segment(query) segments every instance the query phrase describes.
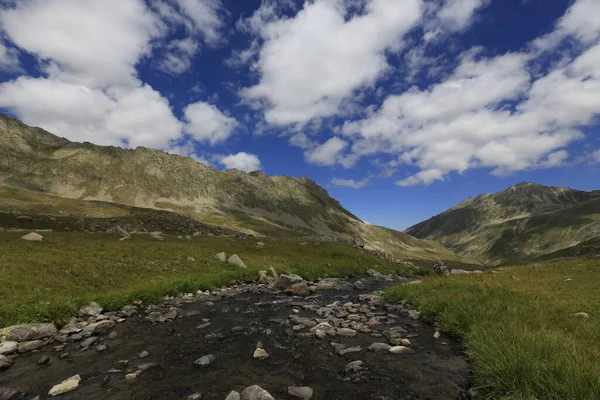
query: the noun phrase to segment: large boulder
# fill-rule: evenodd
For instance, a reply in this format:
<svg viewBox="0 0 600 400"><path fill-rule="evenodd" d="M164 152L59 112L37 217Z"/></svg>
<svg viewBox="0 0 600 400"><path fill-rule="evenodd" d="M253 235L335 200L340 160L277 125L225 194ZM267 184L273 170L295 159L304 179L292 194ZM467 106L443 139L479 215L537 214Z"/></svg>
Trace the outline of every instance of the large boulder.
<svg viewBox="0 0 600 400"><path fill-rule="evenodd" d="M275 400L266 390L257 385L253 385L246 388L241 392L240 397L241 400Z"/></svg>
<svg viewBox="0 0 600 400"><path fill-rule="evenodd" d="M227 262L230 264L238 266L242 268L247 268L247 267L237 254L235 254L233 255L227 259Z"/></svg>
<svg viewBox="0 0 600 400"><path fill-rule="evenodd" d="M40 242L43 240L43 236L35 232L32 232L28 234L23 236L21 239L32 242Z"/></svg>
<svg viewBox="0 0 600 400"><path fill-rule="evenodd" d="M9 341L22 342L34 340L45 339L55 336L57 333L57 328L51 323L34 323L32 324L16 325L0 330L0 338L5 341Z"/></svg>

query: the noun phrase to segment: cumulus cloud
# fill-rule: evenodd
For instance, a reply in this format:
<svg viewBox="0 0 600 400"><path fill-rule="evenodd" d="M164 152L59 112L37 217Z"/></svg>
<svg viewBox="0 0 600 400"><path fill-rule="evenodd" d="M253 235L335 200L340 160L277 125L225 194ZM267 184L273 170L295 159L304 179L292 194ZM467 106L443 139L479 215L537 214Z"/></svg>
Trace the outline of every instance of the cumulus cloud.
<svg viewBox="0 0 600 400"><path fill-rule="evenodd" d="M21 77L13 81L0 85L0 106L14 110L31 125L40 126L49 131L75 141L87 141L104 145L116 145L143 146L161 148L168 146L170 141L179 137L181 130L180 122L174 116L166 99L148 85L144 85L137 88L107 92L73 83L68 83L50 79Z"/></svg>
<svg viewBox="0 0 600 400"><path fill-rule="evenodd" d="M261 169L261 163L259 157L256 155L243 152L222 157L217 161L221 164L227 169L237 169L241 171L248 172L256 171Z"/></svg>
<svg viewBox="0 0 600 400"><path fill-rule="evenodd" d="M369 179L367 178L364 179L359 181L352 179L345 179L337 178L337 177L333 179L331 183L336 186L341 186L355 189L359 189L364 187L369 183Z"/></svg>
<svg viewBox="0 0 600 400"><path fill-rule="evenodd" d="M316 146L305 152L305 158L307 162L314 164L325 166L329 166L334 165L339 162L342 157L342 151L348 147L348 142L345 141L337 137L333 137L324 143Z"/></svg>
<svg viewBox="0 0 600 400"><path fill-rule="evenodd" d="M42 63L42 70L52 78L85 85L92 88L114 85L123 85L130 86L136 74L135 65L142 56L150 53L150 41L160 35L159 22L140 0L108 0L99 2L92 0L58 0L49 2L41 0L18 1L14 7L3 7L0 12L0 24L8 36L18 47L38 56Z"/></svg>
<svg viewBox="0 0 600 400"><path fill-rule="evenodd" d="M156 62L160 68L171 73L182 73L190 67L192 57L200 49L199 39L212 45L221 41L223 22L221 17L222 7L220 0L178 0L151 2L152 9L142 0L56 0L51 2L40 0L26 0L0 5L0 23L7 36L15 45L37 57L43 76L34 78L25 76L0 84L0 106L14 111L26 122L76 141L87 141L102 144L167 148L181 138L184 124L175 117L166 98L138 77L136 66L143 58L151 56L156 44L165 42L166 52L161 53L162 58ZM238 122L221 113L216 107L205 103L193 103L184 109L186 131L195 139L213 144L221 142L229 137ZM14 52L0 49L1 66L8 60L14 65ZM177 39L169 39L172 30L182 26L189 36Z"/></svg>
<svg viewBox="0 0 600 400"><path fill-rule="evenodd" d="M266 22L259 24L249 23L253 30L257 31L262 44L257 62L252 66L260 73L260 82L254 86L243 89L240 94L246 101L257 102L263 106L265 119L268 123L276 125L304 124L316 118L333 116L337 113L343 100L352 96L354 91L362 87L373 85L389 68L385 52L400 49L403 35L417 23L422 13L422 0L393 1L383 0L367 1L363 13L351 15L348 3L340 0L318 0L313 2L306 2L303 9L292 18L274 16L271 10L266 11L261 7L257 13L267 13ZM265 21L262 15L258 20Z"/></svg>
<svg viewBox="0 0 600 400"><path fill-rule="evenodd" d="M494 175L504 175L517 171L538 168L550 168L564 164L569 156L565 146L584 137L579 128L593 123L600 112L600 44L592 41L600 30L600 25L579 10L585 9L589 12L596 6L587 0L580 0L574 3L549 37L570 35L579 39L584 52L573 59L565 59L540 77L533 76L530 69L538 54L535 50L487 57L477 48L464 53L457 68L445 79L425 89L413 88L401 94L388 96L376 112L364 119L345 123L342 130L348 140L352 142L352 154L362 157L385 153L397 157L394 166L401 165L414 167L418 171L396 183L402 186L431 183L443 179L451 172L463 173L470 168L489 167ZM573 24L574 15L579 22Z"/></svg>
<svg viewBox="0 0 600 400"><path fill-rule="evenodd" d="M216 106L203 102L197 102L187 106L184 110L184 114L186 122L185 129L186 133L190 134L193 138L200 142L206 142L213 145L223 142L229 138L238 124L235 118L225 116Z"/></svg>
<svg viewBox="0 0 600 400"><path fill-rule="evenodd" d="M434 18L430 22L435 24L435 29L443 28L450 31L459 31L463 30L470 25L477 10L489 5L491 0L447 0L437 11Z"/></svg>

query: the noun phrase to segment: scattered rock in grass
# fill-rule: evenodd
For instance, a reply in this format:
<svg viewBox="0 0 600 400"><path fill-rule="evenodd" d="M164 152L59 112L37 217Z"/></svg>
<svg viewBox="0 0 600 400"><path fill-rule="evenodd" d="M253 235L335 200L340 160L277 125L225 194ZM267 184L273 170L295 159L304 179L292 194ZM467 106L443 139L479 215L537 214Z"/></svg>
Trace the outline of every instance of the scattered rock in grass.
<svg viewBox="0 0 600 400"><path fill-rule="evenodd" d="M75 375L65 380L59 384L52 387L48 394L51 396L55 396L66 393L76 390L79 386L81 379L80 375Z"/></svg>
<svg viewBox="0 0 600 400"><path fill-rule="evenodd" d="M308 387L289 386L291 387L288 387L288 395L289 395L291 399L295 399L308 400L312 399L314 392L312 388Z"/></svg>
<svg viewBox="0 0 600 400"><path fill-rule="evenodd" d="M227 261L227 257L225 252L222 252L217 254L213 257L222 262L226 262Z"/></svg>
<svg viewBox="0 0 600 400"><path fill-rule="evenodd" d="M434 272L440 275L449 275L450 273L448 269L443 263L444 262L439 262L435 264L433 268Z"/></svg>
<svg viewBox="0 0 600 400"><path fill-rule="evenodd" d="M103 309L99 304L95 302L91 302L91 303L85 306L81 307L78 313L80 317L84 318L91 317L96 317L100 315L102 313Z"/></svg>
<svg viewBox="0 0 600 400"><path fill-rule="evenodd" d="M191 262L195 262L196 261L194 257L189 256L188 255L187 260Z"/></svg>
<svg viewBox="0 0 600 400"><path fill-rule="evenodd" d="M233 255L227 259L227 262L230 264L238 266L242 268L247 268L247 266L245 264L237 254L235 254Z"/></svg>
<svg viewBox="0 0 600 400"><path fill-rule="evenodd" d="M435 340L436 339L439 339L441 335L439 331L436 331L433 336Z"/></svg>
<svg viewBox="0 0 600 400"><path fill-rule="evenodd" d="M212 354L210 354L205 356L201 357L192 363L196 365L202 367L208 366L216 361L216 356Z"/></svg>
<svg viewBox="0 0 600 400"><path fill-rule="evenodd" d="M365 244L363 238L360 236L358 235L354 237L354 245L359 248L364 248Z"/></svg>
<svg viewBox="0 0 600 400"><path fill-rule="evenodd" d="M509 279L512 280L516 281L520 281L521 280L517 277L513 275L511 275Z"/></svg>
<svg viewBox="0 0 600 400"><path fill-rule="evenodd" d="M196 393L189 395L187 398L187 400L201 400L202 398L202 394L200 393Z"/></svg>
<svg viewBox="0 0 600 400"><path fill-rule="evenodd" d="M586 318L590 318L589 314L585 312L579 312L574 314L575 317Z"/></svg>
<svg viewBox="0 0 600 400"><path fill-rule="evenodd" d="M35 232L32 232L28 234L23 236L21 239L31 242L39 242L43 241L43 236Z"/></svg>
<svg viewBox="0 0 600 400"><path fill-rule="evenodd" d="M150 235L153 238L158 240L162 240L164 239L163 232L157 231L153 232L151 232Z"/></svg>
<svg viewBox="0 0 600 400"><path fill-rule="evenodd" d="M240 400L275 400L266 390L257 385L253 385L246 388L241 392L240 396Z"/></svg>

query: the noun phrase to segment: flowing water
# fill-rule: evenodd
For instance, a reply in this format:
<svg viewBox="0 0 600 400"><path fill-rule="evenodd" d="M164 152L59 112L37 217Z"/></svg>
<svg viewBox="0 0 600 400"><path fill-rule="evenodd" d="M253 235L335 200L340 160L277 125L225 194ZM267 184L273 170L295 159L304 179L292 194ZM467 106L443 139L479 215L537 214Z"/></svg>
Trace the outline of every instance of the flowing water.
<svg viewBox="0 0 600 400"><path fill-rule="evenodd" d="M394 323L380 327L386 329L397 326L404 328L414 353L392 354L386 351L374 352L365 349L373 342L386 342L386 338L360 333L354 338L332 337L321 341L308 333L308 329L293 332L288 318L292 312L291 301L299 317L320 318L311 308L339 302L358 302L358 295L382 288L382 283L372 281L365 290L319 291L307 298L293 297L279 294L247 292L224 296L216 296L180 306L182 317L166 323L152 324L136 316L115 327L118 338L112 341L102 339L109 347L100 353L93 347L82 352L76 343L69 343L64 351L57 352L49 345L39 352L20 355L10 369L0 373L0 387L12 387L28 394L23 399L30 400L37 395L43 400L52 386L73 375L80 374L82 379L78 390L58 396L66 400L83 399L149 400L154 399L185 399L192 393L202 393L202 399L224 399L231 390L241 391L248 386L256 384L267 390L277 399L288 399L287 386L309 386L314 389L313 399L468 399L469 366L459 344L448 338L434 339L434 328L417 320L391 312L387 315ZM155 363L159 365L141 373L136 380L125 380L125 373L135 371L138 364ZM347 347L361 346L363 350L339 355L330 342L342 343ZM365 369L348 373L344 372L344 365L353 360L363 360ZM252 356L259 340L271 357L257 361ZM217 360L205 367L197 367L192 361L209 354L214 354ZM49 364L38 366L36 362L44 355L51 357ZM151 354L140 360L136 355L144 350ZM119 360L130 360L126 368L119 364ZM122 369L123 373L107 373L111 369ZM207 319L211 324L200 329ZM71 357L60 358L67 351ZM374 308L383 314L381 305Z"/></svg>

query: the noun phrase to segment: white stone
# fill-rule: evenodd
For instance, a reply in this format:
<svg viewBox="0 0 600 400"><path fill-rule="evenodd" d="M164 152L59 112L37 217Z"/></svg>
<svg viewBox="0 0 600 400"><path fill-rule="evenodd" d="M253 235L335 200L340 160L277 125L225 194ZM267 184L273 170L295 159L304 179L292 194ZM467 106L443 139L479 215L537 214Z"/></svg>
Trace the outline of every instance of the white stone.
<svg viewBox="0 0 600 400"><path fill-rule="evenodd" d="M32 242L40 242L43 240L43 236L37 233L33 232L26 235L24 235L21 239Z"/></svg>
<svg viewBox="0 0 600 400"><path fill-rule="evenodd" d="M389 352L393 354L400 354L407 353L411 353L413 352L410 348L403 346L394 346L389 349Z"/></svg>
<svg viewBox="0 0 600 400"><path fill-rule="evenodd" d="M54 386L49 392L49 396L55 396L73 391L77 389L81 380L80 375L75 375L65 380L59 384Z"/></svg>
<svg viewBox="0 0 600 400"><path fill-rule="evenodd" d="M6 341L1 343L0 344L0 355L4 355L11 354L16 352L18 348L18 342L14 341Z"/></svg>
<svg viewBox="0 0 600 400"><path fill-rule="evenodd" d="M269 357L269 355L264 349L260 348L256 348L255 352L254 350L253 358L261 360L265 359Z"/></svg>

